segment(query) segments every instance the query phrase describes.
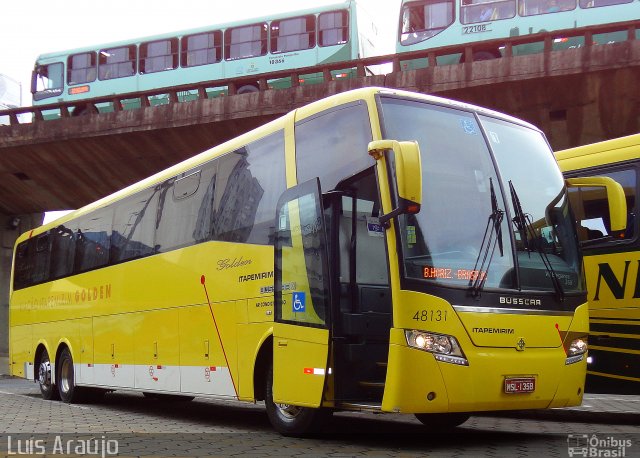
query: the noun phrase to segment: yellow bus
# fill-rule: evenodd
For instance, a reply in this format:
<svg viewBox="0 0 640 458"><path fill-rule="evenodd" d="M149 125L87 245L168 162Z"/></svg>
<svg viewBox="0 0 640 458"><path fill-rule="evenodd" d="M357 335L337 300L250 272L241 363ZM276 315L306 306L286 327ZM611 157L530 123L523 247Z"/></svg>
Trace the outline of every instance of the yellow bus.
<svg viewBox="0 0 640 458"><path fill-rule="evenodd" d="M557 152L556 156L562 170L567 177L578 176L610 177L623 186L627 205L627 229L622 232L612 231L608 217L606 198L595 189L584 189L569 194L577 218L583 252L590 312L589 352L587 378L587 390L591 392L637 394L640 389L640 240L638 236L638 194L640 166L640 134L629 136Z"/></svg>
<svg viewBox="0 0 640 458"><path fill-rule="evenodd" d="M314 430L335 410L361 410L415 414L425 424L437 427L461 425L471 412L512 409L537 409L579 405L584 391L588 321L581 257L564 181L542 132L527 123L492 111L431 96L380 88L364 88L343 93L303 106L278 119L21 236L15 245L10 306L10 344L11 374L39 382L43 397L71 402L109 390L134 389L152 396L214 396L251 402L263 401L275 430L297 436Z"/></svg>

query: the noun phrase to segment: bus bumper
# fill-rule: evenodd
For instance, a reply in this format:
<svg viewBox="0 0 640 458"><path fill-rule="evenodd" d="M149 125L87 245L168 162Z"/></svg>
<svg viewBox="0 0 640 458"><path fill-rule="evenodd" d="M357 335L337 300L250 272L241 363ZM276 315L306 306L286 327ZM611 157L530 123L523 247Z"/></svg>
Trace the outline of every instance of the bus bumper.
<svg viewBox="0 0 640 458"><path fill-rule="evenodd" d="M465 349L470 365L466 366L437 361L431 353L407 347L403 330L393 328L391 341L382 410L389 412L420 413L463 412L529 409L540 409L581 405L584 389L586 369L586 355L579 363L567 364L563 348L528 348L524 351L518 351L514 348L493 348L477 347ZM528 393L505 393L505 379L519 377L535 378L535 390Z"/></svg>

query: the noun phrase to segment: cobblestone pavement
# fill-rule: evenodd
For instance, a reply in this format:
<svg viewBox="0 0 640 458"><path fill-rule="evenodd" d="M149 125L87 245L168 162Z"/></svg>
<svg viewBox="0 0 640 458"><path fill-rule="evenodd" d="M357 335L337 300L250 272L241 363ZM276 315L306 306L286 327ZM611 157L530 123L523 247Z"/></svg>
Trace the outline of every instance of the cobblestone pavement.
<svg viewBox="0 0 640 458"><path fill-rule="evenodd" d="M640 456L640 396L604 397L600 395L587 396L584 407L558 412L524 412L473 417L461 427L446 433L428 430L410 415L378 415L367 413L337 413L324 433L305 439L283 437L272 430L262 405L197 398L191 402L173 402L152 400L131 392L108 393L100 403L76 405L41 400L37 384L20 379L0 377L0 456L11 457L24 454L53 456L82 454L110 456L116 453L120 456L239 456L370 457L456 456L553 457L580 456Z"/></svg>

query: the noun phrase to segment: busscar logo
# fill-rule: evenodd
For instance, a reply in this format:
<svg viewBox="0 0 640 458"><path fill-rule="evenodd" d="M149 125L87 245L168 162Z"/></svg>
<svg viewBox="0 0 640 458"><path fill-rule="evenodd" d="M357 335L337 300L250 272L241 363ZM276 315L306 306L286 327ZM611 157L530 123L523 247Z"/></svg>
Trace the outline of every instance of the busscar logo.
<svg viewBox="0 0 640 458"><path fill-rule="evenodd" d="M541 299L536 299L519 297L501 296L499 298L499 303L502 305L514 305L535 306L542 306L542 302Z"/></svg>

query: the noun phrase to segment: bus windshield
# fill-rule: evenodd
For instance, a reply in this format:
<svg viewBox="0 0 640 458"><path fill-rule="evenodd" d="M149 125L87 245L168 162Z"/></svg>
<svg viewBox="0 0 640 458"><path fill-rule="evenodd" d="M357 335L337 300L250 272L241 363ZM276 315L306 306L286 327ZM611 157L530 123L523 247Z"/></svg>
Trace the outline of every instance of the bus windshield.
<svg viewBox="0 0 640 458"><path fill-rule="evenodd" d="M427 284L474 289L477 293L483 288L553 292L561 296L568 293L583 292L581 260L563 179L543 135L534 129L477 113L405 99L381 97L385 137L401 140L417 140L421 150L423 169L423 201L419 214L400 216L399 222L405 278ZM535 161L536 170L525 167Z"/></svg>

